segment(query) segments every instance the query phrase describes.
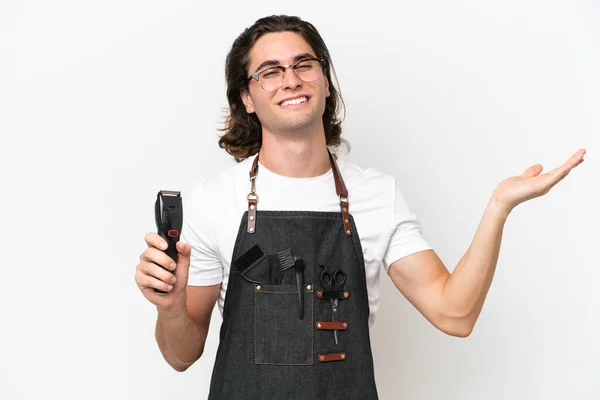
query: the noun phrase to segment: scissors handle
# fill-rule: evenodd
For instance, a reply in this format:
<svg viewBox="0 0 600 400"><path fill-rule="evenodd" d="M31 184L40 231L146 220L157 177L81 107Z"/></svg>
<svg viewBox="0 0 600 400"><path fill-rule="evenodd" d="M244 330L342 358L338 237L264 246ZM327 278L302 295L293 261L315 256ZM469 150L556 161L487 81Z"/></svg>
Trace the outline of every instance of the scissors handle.
<svg viewBox="0 0 600 400"><path fill-rule="evenodd" d="M332 274L326 270L324 266L320 266L324 268L320 276L320 280L323 287L330 290L342 289L345 283L346 279L345 273L339 269L336 269Z"/></svg>
<svg viewBox="0 0 600 400"><path fill-rule="evenodd" d="M333 284L332 275L323 267L325 266L320 266L324 268L320 275L320 281L324 289L331 289Z"/></svg>
<svg viewBox="0 0 600 400"><path fill-rule="evenodd" d="M335 269L332 279L333 281L334 289L342 289L345 283L346 279L345 273L339 269Z"/></svg>

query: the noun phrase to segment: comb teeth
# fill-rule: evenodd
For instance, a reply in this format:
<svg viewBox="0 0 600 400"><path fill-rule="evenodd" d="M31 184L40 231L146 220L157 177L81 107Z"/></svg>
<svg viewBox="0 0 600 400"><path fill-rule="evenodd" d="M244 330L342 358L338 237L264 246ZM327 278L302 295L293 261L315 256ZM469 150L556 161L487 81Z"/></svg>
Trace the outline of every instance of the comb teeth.
<svg viewBox="0 0 600 400"><path fill-rule="evenodd" d="M293 257L290 249L286 249L277 253L277 257L282 271L284 271L292 267L294 267L295 263L294 257Z"/></svg>

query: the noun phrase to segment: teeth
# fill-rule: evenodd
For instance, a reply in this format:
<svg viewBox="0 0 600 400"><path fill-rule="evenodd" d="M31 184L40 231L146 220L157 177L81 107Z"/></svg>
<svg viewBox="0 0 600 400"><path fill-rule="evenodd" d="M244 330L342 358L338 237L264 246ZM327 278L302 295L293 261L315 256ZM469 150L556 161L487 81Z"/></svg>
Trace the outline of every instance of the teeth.
<svg viewBox="0 0 600 400"><path fill-rule="evenodd" d="M304 102L308 101L307 97L303 96L303 97L298 98L285 101L281 104L283 106L299 104Z"/></svg>

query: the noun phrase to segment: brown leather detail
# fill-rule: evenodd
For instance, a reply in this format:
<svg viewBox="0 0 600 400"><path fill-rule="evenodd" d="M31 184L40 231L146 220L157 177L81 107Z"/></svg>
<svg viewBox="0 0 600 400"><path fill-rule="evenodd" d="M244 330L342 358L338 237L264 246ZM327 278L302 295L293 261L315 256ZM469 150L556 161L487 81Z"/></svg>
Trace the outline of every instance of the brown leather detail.
<svg viewBox="0 0 600 400"><path fill-rule="evenodd" d="M346 360L346 353L344 352L338 352L340 353L335 353L319 354L318 357L318 361L321 362L342 361Z"/></svg>
<svg viewBox="0 0 600 400"><path fill-rule="evenodd" d="M251 191L248 195L248 210L247 233L254 233L256 230L256 214L258 199L258 197L255 192L255 181L258 171L258 154L256 156L249 174L251 183Z"/></svg>
<svg viewBox="0 0 600 400"><path fill-rule="evenodd" d="M344 225L344 229L346 236L351 236L352 232L351 231L351 227L349 213L349 203L346 198L346 200L340 200L340 204L342 212L342 216Z"/></svg>
<svg viewBox="0 0 600 400"><path fill-rule="evenodd" d="M319 289L316 293L316 297L320 299L323 298L323 289ZM348 290L344 290L343 293L343 299L348 299L349 297L349 292Z"/></svg>
<svg viewBox="0 0 600 400"><path fill-rule="evenodd" d="M248 202L248 222L247 220L248 230L247 228L248 233L254 233L256 229L256 217L257 199L249 199Z"/></svg>
<svg viewBox="0 0 600 400"><path fill-rule="evenodd" d="M334 178L336 188L336 192L340 199L340 206L342 214L342 220L344 228L344 232L347 237L352 235L349 213L348 191L346 187L334 157L328 149L327 149ZM249 214L250 216L251 205L251 201L255 201L253 212L255 212L258 199L254 191L254 181L258 173L258 168L259 154L257 154L253 162L252 168L249 173L252 184L252 189L251 193L256 200L248 198L249 208ZM253 219L248 221L248 232L251 233L255 232L255 224L256 214ZM252 230L249 228L252 222Z"/></svg>
<svg viewBox="0 0 600 400"><path fill-rule="evenodd" d="M329 155L335 182L337 195L347 198L348 196L348 192L345 185L333 156L329 150L328 151Z"/></svg>
<svg viewBox="0 0 600 400"><path fill-rule="evenodd" d="M332 155L328 150L329 155L335 180L336 188L336 192L340 199L340 206L342 213L342 217L344 228L344 232L346 236L351 236L352 232L350 222L349 211L348 192L342 177L340 173L336 163Z"/></svg>
<svg viewBox="0 0 600 400"><path fill-rule="evenodd" d="M348 328L348 323L343 321L317 321L316 326L318 330L347 330Z"/></svg>

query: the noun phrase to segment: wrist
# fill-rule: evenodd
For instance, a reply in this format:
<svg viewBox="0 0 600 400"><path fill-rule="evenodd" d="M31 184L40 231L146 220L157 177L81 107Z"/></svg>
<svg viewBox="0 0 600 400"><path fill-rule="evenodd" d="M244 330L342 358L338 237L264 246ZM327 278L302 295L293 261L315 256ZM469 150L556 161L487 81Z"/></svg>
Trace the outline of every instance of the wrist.
<svg viewBox="0 0 600 400"><path fill-rule="evenodd" d="M185 292L169 306L161 306L157 305L156 308L159 315L159 318L167 320L180 318L187 313L186 298Z"/></svg>
<svg viewBox="0 0 600 400"><path fill-rule="evenodd" d="M506 220L513 208L506 204L500 201L494 196L492 196L488 203L486 208L485 213L493 216L497 219Z"/></svg>

